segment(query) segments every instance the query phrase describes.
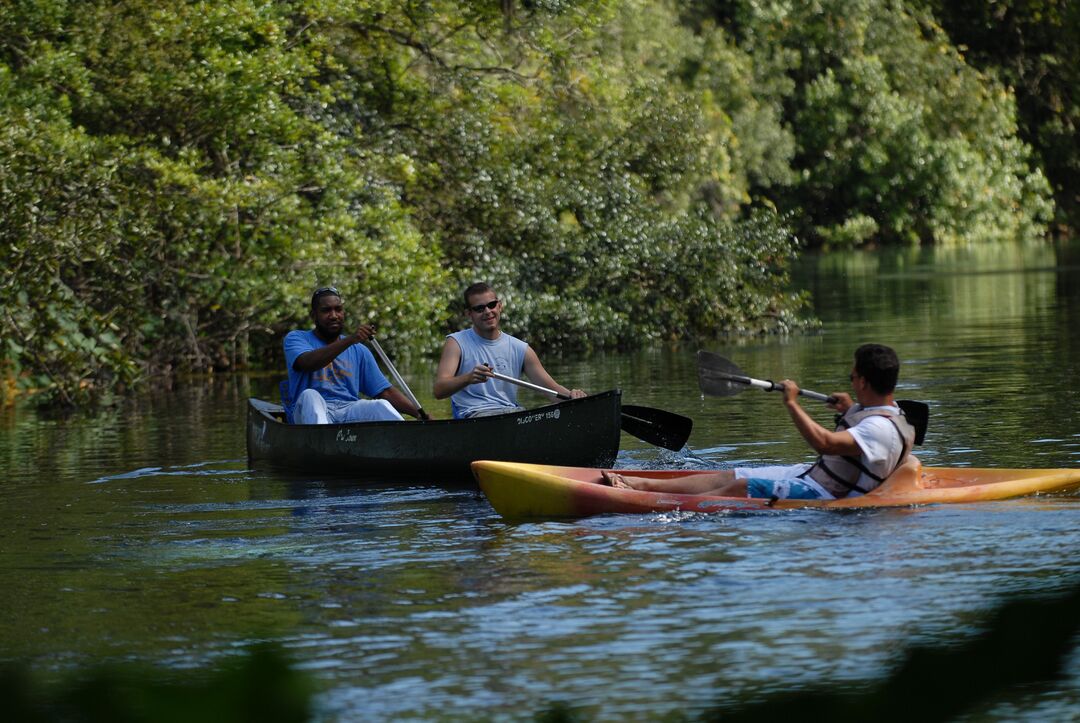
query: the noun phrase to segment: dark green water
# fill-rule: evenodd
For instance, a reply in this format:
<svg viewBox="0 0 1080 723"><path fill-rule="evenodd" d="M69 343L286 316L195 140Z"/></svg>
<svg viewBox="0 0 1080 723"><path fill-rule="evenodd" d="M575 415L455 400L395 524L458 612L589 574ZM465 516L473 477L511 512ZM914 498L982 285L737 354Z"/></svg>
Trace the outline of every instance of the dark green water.
<svg viewBox="0 0 1080 723"><path fill-rule="evenodd" d="M431 484L394 485L247 470L242 425L247 396L273 397L273 378L231 378L183 383L94 419L50 420L23 409L0 412L0 608L0 660L20 662L47 679L106 662L137 662L167 671L219 665L256 641L276 641L317 683L320 720L480 719L527 720L557 702L600 720L695 716L713 705L831 681L861 689L896 664L907 646L972 636L978 615L1012 592L1055 591L1075 582L1080 574L1080 495L1062 495L996 503L833 514L813 511L722 516L666 515L600 517L576 522L506 524L476 492ZM844 254L805 260L795 282L814 293L820 333L710 346L758 377L797 379L804 387L826 392L846 389L851 350L864 341L888 342L904 358L901 395L931 403L931 428L920 458L937 466L1080 467L1080 252L1048 246ZM559 381L593 390L620 386L627 401L688 414L697 422L688 450L676 456L624 436L621 466L698 467L798 461L808 456L775 395L752 391L730 399L702 398L696 387L695 348L546 362ZM992 708L992 719L1071 720L1080 712L1080 656L1075 655L1067 681ZM419 381L413 387L426 407L444 416L449 412ZM412 381L431 376L434 363L402 368Z"/></svg>

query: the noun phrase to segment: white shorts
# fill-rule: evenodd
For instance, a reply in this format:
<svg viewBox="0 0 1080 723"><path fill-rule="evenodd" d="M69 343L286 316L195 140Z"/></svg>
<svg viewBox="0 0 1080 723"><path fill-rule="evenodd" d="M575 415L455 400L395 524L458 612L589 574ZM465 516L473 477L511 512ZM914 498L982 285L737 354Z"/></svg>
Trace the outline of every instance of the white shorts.
<svg viewBox="0 0 1080 723"><path fill-rule="evenodd" d="M328 403L315 389L308 389L300 394L293 409L294 422L300 424L319 424L376 421L403 421L402 417L387 400L361 400L350 402L336 402Z"/></svg>

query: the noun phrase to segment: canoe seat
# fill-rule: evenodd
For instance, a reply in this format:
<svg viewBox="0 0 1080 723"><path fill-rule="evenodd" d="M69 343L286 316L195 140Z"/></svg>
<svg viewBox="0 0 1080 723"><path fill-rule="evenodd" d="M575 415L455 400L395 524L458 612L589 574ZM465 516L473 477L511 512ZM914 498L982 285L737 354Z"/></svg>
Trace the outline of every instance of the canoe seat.
<svg viewBox="0 0 1080 723"><path fill-rule="evenodd" d="M888 477L885 481L878 489L888 487L890 491L906 488L920 488L922 475L922 463L915 455L909 455L906 461Z"/></svg>
<svg viewBox="0 0 1080 723"><path fill-rule="evenodd" d="M906 461L898 468L880 485L868 494L874 496L890 496L902 491L922 488L922 462L913 455L909 455Z"/></svg>

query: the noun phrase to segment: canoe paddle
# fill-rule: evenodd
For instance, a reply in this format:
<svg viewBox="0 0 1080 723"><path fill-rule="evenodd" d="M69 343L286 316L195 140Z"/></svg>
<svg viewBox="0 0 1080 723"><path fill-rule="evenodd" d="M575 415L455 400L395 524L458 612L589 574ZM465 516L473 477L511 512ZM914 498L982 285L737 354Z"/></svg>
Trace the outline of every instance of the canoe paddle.
<svg viewBox="0 0 1080 723"><path fill-rule="evenodd" d="M751 387L755 387L768 391L783 391L784 384L750 377L731 361L715 353L702 350L697 352L699 386L706 395L723 397L734 396ZM908 421L915 429L915 444L922 444L928 427L929 407L925 403L909 400L896 400ZM798 395L828 403L835 403L836 397L800 388Z"/></svg>
<svg viewBox="0 0 1080 723"><path fill-rule="evenodd" d="M674 451L680 451L685 445L693 428L693 420L687 417L663 410L654 408L634 405L621 405L621 426L624 431L648 443ZM491 371L491 377L566 400L571 399L570 395L520 379Z"/></svg>
<svg viewBox="0 0 1080 723"><path fill-rule="evenodd" d="M376 352L385 366L390 372L392 376L403 391L410 402L414 404L418 412L419 419L425 421L430 419L429 415L423 409L419 402L382 348L376 339L373 337L368 340L368 342Z"/></svg>

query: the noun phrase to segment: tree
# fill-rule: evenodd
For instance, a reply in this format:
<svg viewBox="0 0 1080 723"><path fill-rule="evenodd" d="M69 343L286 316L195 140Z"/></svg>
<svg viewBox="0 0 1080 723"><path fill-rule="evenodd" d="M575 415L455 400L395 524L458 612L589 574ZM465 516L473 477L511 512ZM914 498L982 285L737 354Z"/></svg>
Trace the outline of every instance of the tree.
<svg viewBox="0 0 1080 723"><path fill-rule="evenodd" d="M746 55L719 37L704 43L679 24L667 3L542 0L488 4L443 0L420 3L328 0L181 2L51 0L0 7L0 208L7 219L0 256L11 275L0 284L7 372L69 404L165 371L227 369L274 363L281 332L305 321L307 292L318 283L338 284L354 312L374 321L401 349L432 350L457 319L449 308L463 282L485 276L508 292L517 325L545 343L579 349L737 330L790 329L804 299L783 289L794 240L773 217L739 221L751 185L782 180L790 142L770 151L770 139L790 139L745 83L725 97L720 79L738 77L749 67ZM755 130L751 154L739 154L736 133Z"/></svg>
<svg viewBox="0 0 1080 723"><path fill-rule="evenodd" d="M1069 229L1075 227L1080 202L1080 92L1080 6L1067 0L976 2L961 0L954 2L928 0L924 5L936 17L970 64L994 76L1014 90L1017 99L1020 136L1035 149L1040 163L1053 187L1057 210L1057 223Z"/></svg>
<svg viewBox="0 0 1080 723"><path fill-rule="evenodd" d="M1017 137L1015 102L1008 89L970 67L930 16L911 12L902 3L861 0L826 0L808 5L747 0L732 7L704 2L694 18L715 16L762 68L784 73L792 84L776 87L798 147L793 162L796 182L775 192L777 205L800 215L802 232L815 244L855 245L869 243L957 243L1006 238L1041 237L1053 210L1046 178L1032 165L1030 148Z"/></svg>

